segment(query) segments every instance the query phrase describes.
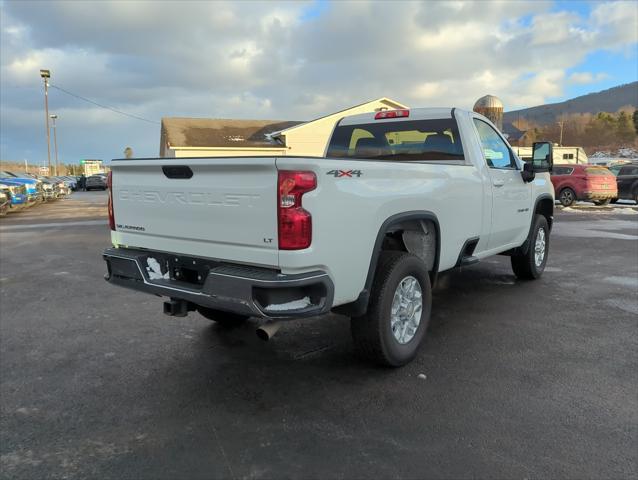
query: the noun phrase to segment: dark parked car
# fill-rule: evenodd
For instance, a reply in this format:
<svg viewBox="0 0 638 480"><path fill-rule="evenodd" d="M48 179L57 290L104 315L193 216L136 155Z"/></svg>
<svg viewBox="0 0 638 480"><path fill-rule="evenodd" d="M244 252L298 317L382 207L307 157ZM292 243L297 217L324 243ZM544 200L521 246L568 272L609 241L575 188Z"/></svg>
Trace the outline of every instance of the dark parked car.
<svg viewBox="0 0 638 480"><path fill-rule="evenodd" d="M618 165L609 168L613 173L617 175L616 178L618 193L617 199L628 199L633 200L638 204L638 162L627 163L627 164Z"/></svg>
<svg viewBox="0 0 638 480"><path fill-rule="evenodd" d="M93 189L106 190L107 188L106 178L99 175L92 175L86 179L86 191L93 190Z"/></svg>
<svg viewBox="0 0 638 480"><path fill-rule="evenodd" d="M564 165L554 165L551 180L554 186L556 199L560 201L563 206L570 206L578 200L592 201L597 205L606 205L613 199L617 197L617 190L616 181L613 175L607 168L598 166L586 165Z"/></svg>

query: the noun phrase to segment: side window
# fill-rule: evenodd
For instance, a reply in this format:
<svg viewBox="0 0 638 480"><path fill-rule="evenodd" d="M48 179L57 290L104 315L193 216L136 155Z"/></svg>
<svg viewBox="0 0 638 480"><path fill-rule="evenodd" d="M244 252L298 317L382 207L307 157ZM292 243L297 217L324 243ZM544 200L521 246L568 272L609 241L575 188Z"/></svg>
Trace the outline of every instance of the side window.
<svg viewBox="0 0 638 480"><path fill-rule="evenodd" d="M478 133L486 161L489 167L494 168L516 168L516 164L513 156L509 148L505 142L491 126L484 121L474 118L473 120Z"/></svg>

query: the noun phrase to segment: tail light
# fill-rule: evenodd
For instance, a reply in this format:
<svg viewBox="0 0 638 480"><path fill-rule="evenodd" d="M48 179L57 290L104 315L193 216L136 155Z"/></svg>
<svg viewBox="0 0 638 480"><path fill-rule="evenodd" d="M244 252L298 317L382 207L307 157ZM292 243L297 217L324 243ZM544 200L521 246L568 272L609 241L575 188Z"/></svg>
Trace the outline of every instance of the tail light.
<svg viewBox="0 0 638 480"><path fill-rule="evenodd" d="M110 229L114 231L116 230L115 226L114 211L113 200L112 177L112 171L109 171L107 178L108 196L108 213L109 223Z"/></svg>
<svg viewBox="0 0 638 480"><path fill-rule="evenodd" d="M279 250L296 250L308 248L312 240L312 221L311 214L302 208L302 197L304 193L314 190L318 184L314 172L304 171L278 171L278 234Z"/></svg>

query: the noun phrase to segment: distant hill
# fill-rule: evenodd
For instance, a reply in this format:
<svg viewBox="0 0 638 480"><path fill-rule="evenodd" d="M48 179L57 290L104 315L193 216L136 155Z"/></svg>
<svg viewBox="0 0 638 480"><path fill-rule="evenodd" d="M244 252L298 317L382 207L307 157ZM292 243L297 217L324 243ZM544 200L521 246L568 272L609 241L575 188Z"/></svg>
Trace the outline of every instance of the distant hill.
<svg viewBox="0 0 638 480"><path fill-rule="evenodd" d="M554 123L561 114L590 113L595 114L602 111L607 112L615 112L622 107L630 105L638 109L638 82L633 82L628 84L622 85L598 92L577 97L563 102L538 106L504 113L504 122L512 122L521 118L540 125Z"/></svg>

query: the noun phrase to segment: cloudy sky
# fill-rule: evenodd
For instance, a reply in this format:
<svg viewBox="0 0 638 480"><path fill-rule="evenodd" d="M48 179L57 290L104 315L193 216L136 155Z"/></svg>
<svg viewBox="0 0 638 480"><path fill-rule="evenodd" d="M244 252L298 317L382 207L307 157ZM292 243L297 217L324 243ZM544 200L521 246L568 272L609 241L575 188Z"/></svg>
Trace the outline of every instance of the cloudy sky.
<svg viewBox="0 0 638 480"><path fill-rule="evenodd" d="M113 1L0 1L1 36L0 109L0 159L41 163L46 156L41 67L52 70L51 85L149 121L140 120L105 110L51 87L49 98L51 112L58 114L58 141L61 160L70 164L84 158L120 158L125 147L131 145L136 156L157 156L159 148L159 120L164 116L306 120L384 95L412 106L456 106L470 109L475 99L487 92L502 97L508 110L560 100L638 80L638 3L634 1L600 2L479 1L366 2L299 2Z"/></svg>

